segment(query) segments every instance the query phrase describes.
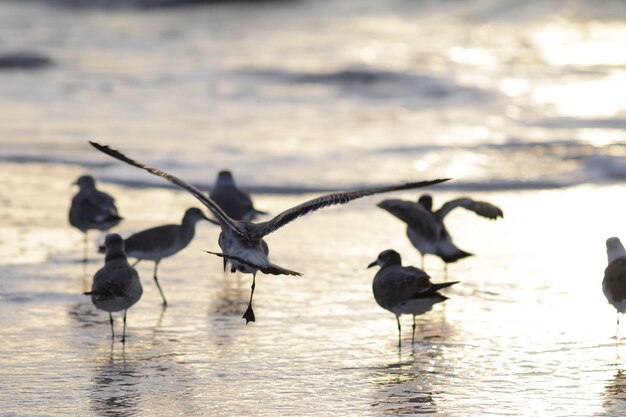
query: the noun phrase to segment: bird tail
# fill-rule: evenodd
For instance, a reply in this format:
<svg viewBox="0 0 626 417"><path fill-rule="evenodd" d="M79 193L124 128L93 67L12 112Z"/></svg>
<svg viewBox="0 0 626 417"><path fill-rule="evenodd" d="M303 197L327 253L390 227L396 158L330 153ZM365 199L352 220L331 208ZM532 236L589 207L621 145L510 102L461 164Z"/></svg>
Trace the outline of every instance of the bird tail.
<svg viewBox="0 0 626 417"><path fill-rule="evenodd" d="M454 282L437 283L433 283L432 286L433 290L436 291L437 291L441 289L449 287L455 284L459 283L459 281L452 281Z"/></svg>
<svg viewBox="0 0 626 417"><path fill-rule="evenodd" d="M456 252L448 254L438 254L442 259L443 261L447 263L451 263L455 262L460 259L462 259L466 257L473 256L473 254L462 250L461 250L456 251Z"/></svg>
<svg viewBox="0 0 626 417"><path fill-rule="evenodd" d="M284 275L301 276L301 273L284 268L267 261L261 265L257 265L244 259L243 258L228 254L209 251L205 251L205 252L227 259L231 259L255 269L259 270L265 274L278 275Z"/></svg>

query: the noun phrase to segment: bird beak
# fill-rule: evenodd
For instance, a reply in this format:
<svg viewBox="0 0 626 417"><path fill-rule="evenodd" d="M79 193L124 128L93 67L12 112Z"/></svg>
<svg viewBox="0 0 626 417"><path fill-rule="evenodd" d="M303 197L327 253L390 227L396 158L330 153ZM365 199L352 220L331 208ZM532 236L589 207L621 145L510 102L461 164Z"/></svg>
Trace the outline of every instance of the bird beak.
<svg viewBox="0 0 626 417"><path fill-rule="evenodd" d="M377 260L369 264L367 268L369 269L370 268L378 265L378 261Z"/></svg>

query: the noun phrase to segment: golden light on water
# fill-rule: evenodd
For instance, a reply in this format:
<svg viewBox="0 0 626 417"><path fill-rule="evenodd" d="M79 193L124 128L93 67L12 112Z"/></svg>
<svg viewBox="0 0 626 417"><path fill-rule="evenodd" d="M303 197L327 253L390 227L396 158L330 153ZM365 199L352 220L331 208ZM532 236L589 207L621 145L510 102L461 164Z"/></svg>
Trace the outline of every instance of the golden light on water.
<svg viewBox="0 0 626 417"><path fill-rule="evenodd" d="M604 78L585 81L568 82L557 84L542 85L534 88L531 94L535 102L553 105L559 115L574 117L607 117L614 116L621 112L626 110L626 102L624 98L624 86L626 86L626 72L618 71Z"/></svg>
<svg viewBox="0 0 626 417"><path fill-rule="evenodd" d="M626 64L626 24L620 23L607 23L593 22L576 24L567 22L549 24L533 32L532 38L542 55L551 65L593 66L600 65L616 66Z"/></svg>

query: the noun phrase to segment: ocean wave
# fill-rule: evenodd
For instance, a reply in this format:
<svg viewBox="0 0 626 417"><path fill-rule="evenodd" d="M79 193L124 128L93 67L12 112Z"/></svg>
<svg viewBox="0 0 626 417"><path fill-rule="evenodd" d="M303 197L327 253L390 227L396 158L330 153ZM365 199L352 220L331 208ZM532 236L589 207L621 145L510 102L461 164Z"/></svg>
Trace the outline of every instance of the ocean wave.
<svg viewBox="0 0 626 417"><path fill-rule="evenodd" d="M378 99L401 98L418 98L435 100L453 97L458 98L464 97L473 102L480 101L493 97L493 93L476 87L465 86L445 77L407 72L400 72L369 67L345 67L332 71L320 72L292 71L280 68L247 68L233 71L234 74L261 79L265 82L284 83L299 85L311 84L332 87L345 94L356 95L360 98Z"/></svg>
<svg viewBox="0 0 626 417"><path fill-rule="evenodd" d="M227 166L219 155L211 155L215 160L192 157L193 150L175 156L162 156L156 161L153 156L144 156L145 161L187 180L203 190L210 190L218 169L232 169L241 186L256 194L297 194L320 193L352 188L426 179L453 177L452 181L439 185L443 189L461 191L487 191L549 189L626 180L626 145L612 144L601 147L582 142L573 141L528 143L513 139L502 144L476 144L464 146L425 145L411 146L394 146L364 149L351 149L340 152L330 149L325 153L310 155L300 155L296 162L270 152L257 154L237 160L237 165ZM95 152L77 152L37 154L32 153L0 152L0 161L17 163L60 164L81 166L95 174L100 180L130 187L149 188L175 187L165 181L114 160L109 160ZM135 149L130 155L143 154Z"/></svg>

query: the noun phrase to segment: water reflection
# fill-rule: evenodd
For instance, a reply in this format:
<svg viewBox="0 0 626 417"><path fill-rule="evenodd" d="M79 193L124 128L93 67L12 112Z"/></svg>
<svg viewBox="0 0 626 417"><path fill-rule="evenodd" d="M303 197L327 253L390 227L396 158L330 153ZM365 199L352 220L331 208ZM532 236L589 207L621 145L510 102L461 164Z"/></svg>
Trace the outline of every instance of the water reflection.
<svg viewBox="0 0 626 417"><path fill-rule="evenodd" d="M115 351L112 342L110 353L106 359L96 366L93 378L93 383L90 392L90 407L96 415L122 417L137 415L141 393L137 385L140 376L135 364L131 361L127 361L124 349L120 351Z"/></svg>
<svg viewBox="0 0 626 417"><path fill-rule="evenodd" d="M244 284L249 281L246 277L239 273L233 275L226 273L214 289L210 295L211 299L208 310L207 315L210 319L210 325L209 330L216 341L216 346L229 346L236 339L236 335L242 328L241 324L244 322L241 319L248 302L249 292L249 286Z"/></svg>
<svg viewBox="0 0 626 417"><path fill-rule="evenodd" d="M428 344L418 344L413 346L412 350L408 358L404 361L393 362L375 371L373 381L378 386L378 390L375 394L372 406L382 415L408 415L437 413L435 399L436 393L433 389L434 376L438 371L434 371L433 364L441 362L443 358L442 350L436 349L434 345Z"/></svg>
<svg viewBox="0 0 626 417"><path fill-rule="evenodd" d="M417 321L416 336L417 343L411 344L405 343L403 349L398 351L399 358L379 368L375 368L371 380L376 387L376 391L371 405L382 415L398 415L437 414L436 397L438 393L435 389L437 377L447 369L445 357L445 342L453 332L453 327L446 322L444 310L434 311L428 318Z"/></svg>
<svg viewBox="0 0 626 417"><path fill-rule="evenodd" d="M618 368L615 373L612 379L608 380L605 387L604 394L603 406L607 412L608 415L626 415L626 373L624 369Z"/></svg>

